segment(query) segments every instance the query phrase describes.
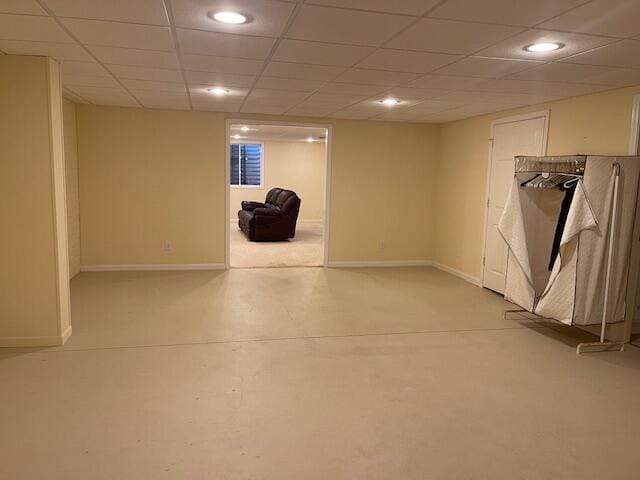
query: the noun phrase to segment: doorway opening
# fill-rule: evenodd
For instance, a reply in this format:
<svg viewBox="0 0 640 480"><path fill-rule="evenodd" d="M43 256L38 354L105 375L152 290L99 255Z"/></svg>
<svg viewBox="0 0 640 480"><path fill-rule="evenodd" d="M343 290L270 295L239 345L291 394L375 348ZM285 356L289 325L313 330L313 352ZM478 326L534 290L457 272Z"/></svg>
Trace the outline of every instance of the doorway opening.
<svg viewBox="0 0 640 480"><path fill-rule="evenodd" d="M330 126L323 125L241 120L228 120L227 125L227 182L226 187L227 209L227 266L233 268L320 267L326 263L328 224Z"/></svg>

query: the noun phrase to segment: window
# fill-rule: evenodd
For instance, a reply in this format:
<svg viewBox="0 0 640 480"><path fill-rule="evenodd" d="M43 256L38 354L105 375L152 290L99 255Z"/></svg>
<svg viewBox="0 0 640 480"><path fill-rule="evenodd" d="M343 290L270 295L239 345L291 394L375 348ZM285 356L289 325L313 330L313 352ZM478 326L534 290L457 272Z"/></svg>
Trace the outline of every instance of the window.
<svg viewBox="0 0 640 480"><path fill-rule="evenodd" d="M230 147L230 184L233 186L262 186L263 168L263 145L259 143L232 143Z"/></svg>

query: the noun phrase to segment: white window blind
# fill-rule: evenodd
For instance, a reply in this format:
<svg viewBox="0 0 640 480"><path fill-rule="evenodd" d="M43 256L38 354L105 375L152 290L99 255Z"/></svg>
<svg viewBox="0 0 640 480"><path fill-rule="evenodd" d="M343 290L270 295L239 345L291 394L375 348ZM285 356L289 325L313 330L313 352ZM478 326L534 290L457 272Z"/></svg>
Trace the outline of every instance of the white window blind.
<svg viewBox="0 0 640 480"><path fill-rule="evenodd" d="M262 159L263 153L263 145L258 143L232 143L230 150L230 184L238 186L262 186L262 171L263 163Z"/></svg>

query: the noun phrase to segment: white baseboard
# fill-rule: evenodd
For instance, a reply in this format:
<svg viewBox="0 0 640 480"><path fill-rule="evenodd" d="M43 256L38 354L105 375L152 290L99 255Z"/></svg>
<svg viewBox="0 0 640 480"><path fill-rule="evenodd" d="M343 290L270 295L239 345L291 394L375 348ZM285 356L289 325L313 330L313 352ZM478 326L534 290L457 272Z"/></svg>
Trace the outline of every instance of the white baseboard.
<svg viewBox="0 0 640 480"><path fill-rule="evenodd" d="M226 268L225 264L138 264L136 265L85 265L81 266L81 272L111 272L134 271L179 271L202 270L220 270Z"/></svg>
<svg viewBox="0 0 640 480"><path fill-rule="evenodd" d="M432 262L432 266L440 270L458 277L464 280L477 286L482 286L481 279L468 274L448 266L437 262Z"/></svg>
<svg viewBox="0 0 640 480"><path fill-rule="evenodd" d="M326 266L332 268L357 268L380 267L424 267L433 265L432 261L428 260L403 260L399 261L329 261Z"/></svg>
<svg viewBox="0 0 640 480"><path fill-rule="evenodd" d="M41 336L19 337L8 337L0 338L0 348L23 347L50 347L63 345L71 335L72 331L72 327L70 325L63 333L62 335L52 336Z"/></svg>

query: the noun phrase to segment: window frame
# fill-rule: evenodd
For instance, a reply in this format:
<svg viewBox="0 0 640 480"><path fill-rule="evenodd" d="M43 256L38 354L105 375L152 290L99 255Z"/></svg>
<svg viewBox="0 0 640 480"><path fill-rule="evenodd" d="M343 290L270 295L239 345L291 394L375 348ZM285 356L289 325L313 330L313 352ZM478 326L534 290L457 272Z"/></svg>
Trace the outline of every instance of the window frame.
<svg viewBox="0 0 640 480"><path fill-rule="evenodd" d="M232 184L229 177L229 184L230 188L237 189L259 189L264 188L264 183L265 173L264 169L265 163L264 161L265 153L264 141L254 141L242 139L242 141L233 139L229 142L229 156L227 160L229 171L231 171L231 145L251 144L255 145L257 144L261 145L260 166L260 185L240 185Z"/></svg>

